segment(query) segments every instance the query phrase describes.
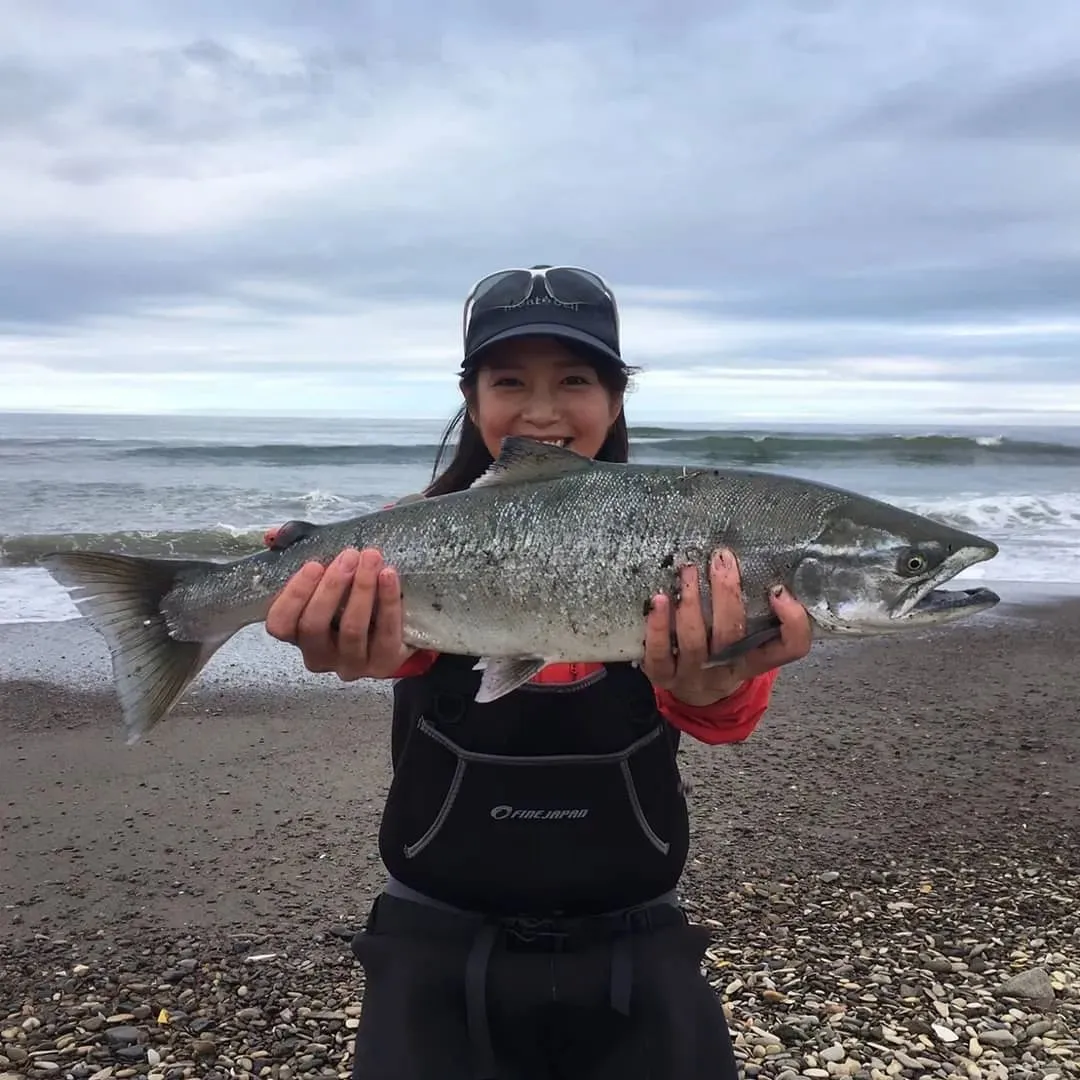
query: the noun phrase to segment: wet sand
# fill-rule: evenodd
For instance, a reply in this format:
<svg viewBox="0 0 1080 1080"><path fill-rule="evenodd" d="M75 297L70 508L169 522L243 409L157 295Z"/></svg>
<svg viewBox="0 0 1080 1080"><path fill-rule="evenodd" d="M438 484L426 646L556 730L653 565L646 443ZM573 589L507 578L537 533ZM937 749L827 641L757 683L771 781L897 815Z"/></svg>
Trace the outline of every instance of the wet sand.
<svg viewBox="0 0 1080 1080"><path fill-rule="evenodd" d="M307 675L287 647L271 644L283 676L224 654L168 721L133 748L124 743L111 690L96 677L53 679L60 641L79 664L95 649L80 623L0 626L0 654L21 653L23 674L0 682L0 941L46 934L91 935L112 926L138 932L188 927L317 926L359 919L384 878L375 847L379 817L389 781L389 705L386 687ZM1080 601L1017 607L958 628L907 638L815 646L811 657L782 671L769 713L745 743L711 748L685 738L682 763L692 782L693 843L683 888L695 905L706 906L738 882L839 871L942 866L953 860L1008 857L1023 865L1077 865L1080 851ZM42 657L40 671L27 673L26 657Z"/></svg>

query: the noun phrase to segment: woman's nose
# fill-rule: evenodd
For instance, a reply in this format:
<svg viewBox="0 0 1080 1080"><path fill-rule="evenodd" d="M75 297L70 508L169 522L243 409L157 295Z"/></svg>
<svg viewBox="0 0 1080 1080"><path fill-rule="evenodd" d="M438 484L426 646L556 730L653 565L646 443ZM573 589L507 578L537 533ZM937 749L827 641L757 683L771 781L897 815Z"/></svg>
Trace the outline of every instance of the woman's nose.
<svg viewBox="0 0 1080 1080"><path fill-rule="evenodd" d="M546 393L531 394L523 410L523 417L534 423L554 423L558 418L558 412L557 403L553 397Z"/></svg>

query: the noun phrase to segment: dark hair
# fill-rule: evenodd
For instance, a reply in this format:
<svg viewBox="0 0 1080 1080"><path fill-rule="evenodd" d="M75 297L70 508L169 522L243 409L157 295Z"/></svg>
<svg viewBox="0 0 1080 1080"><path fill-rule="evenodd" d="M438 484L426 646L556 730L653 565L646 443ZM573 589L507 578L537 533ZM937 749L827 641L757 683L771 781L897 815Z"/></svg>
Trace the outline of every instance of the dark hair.
<svg viewBox="0 0 1080 1080"><path fill-rule="evenodd" d="M461 407L444 429L432 471L432 481L423 494L430 497L466 489L487 470L493 460L465 404ZM565 342L566 346L580 359L594 368L602 385L613 395L626 393L631 375L636 373L636 369L595 354L586 346ZM629 438L624 409L622 407L596 456L597 460L624 463L629 460ZM481 361L462 373L459 385L463 392L474 390ZM459 428L460 432L454 456L440 476L438 469L454 431Z"/></svg>

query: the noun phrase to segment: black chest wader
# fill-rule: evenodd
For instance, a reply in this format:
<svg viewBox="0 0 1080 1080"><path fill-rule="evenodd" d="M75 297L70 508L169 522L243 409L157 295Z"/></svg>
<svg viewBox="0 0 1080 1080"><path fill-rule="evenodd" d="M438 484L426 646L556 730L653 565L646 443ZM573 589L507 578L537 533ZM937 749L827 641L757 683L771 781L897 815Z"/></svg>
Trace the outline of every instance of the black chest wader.
<svg viewBox="0 0 1080 1080"><path fill-rule="evenodd" d="M688 850L688 815L676 761L679 733L658 714L652 684L632 665L610 665L583 682L567 686L529 685L496 702L479 706L472 700L481 677L473 658L442 656L426 674L397 682L392 735L393 777L380 829L380 854L392 878L354 944L357 957L378 934L458 942L466 950L463 975L467 1027L476 1078L499 1077L488 1022L488 973L493 951L565 954L604 942L610 945L609 1007L629 1018L633 982L633 935L688 926L674 895ZM722 1060L707 1075L724 1077L731 1047L720 1011Z"/></svg>

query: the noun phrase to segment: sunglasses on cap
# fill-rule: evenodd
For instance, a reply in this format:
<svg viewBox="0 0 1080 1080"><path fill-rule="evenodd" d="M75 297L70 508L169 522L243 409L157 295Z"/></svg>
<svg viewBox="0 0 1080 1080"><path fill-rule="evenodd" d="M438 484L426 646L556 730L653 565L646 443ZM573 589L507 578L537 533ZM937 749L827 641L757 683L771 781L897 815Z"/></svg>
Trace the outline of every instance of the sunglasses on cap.
<svg viewBox="0 0 1080 1080"><path fill-rule="evenodd" d="M466 367L472 362L481 349L500 341L522 336L546 334L584 344L621 363L619 313L614 294L602 277L584 268L571 266L538 266L527 268L509 268L492 273L479 280L469 292L464 306L462 330Z"/></svg>

